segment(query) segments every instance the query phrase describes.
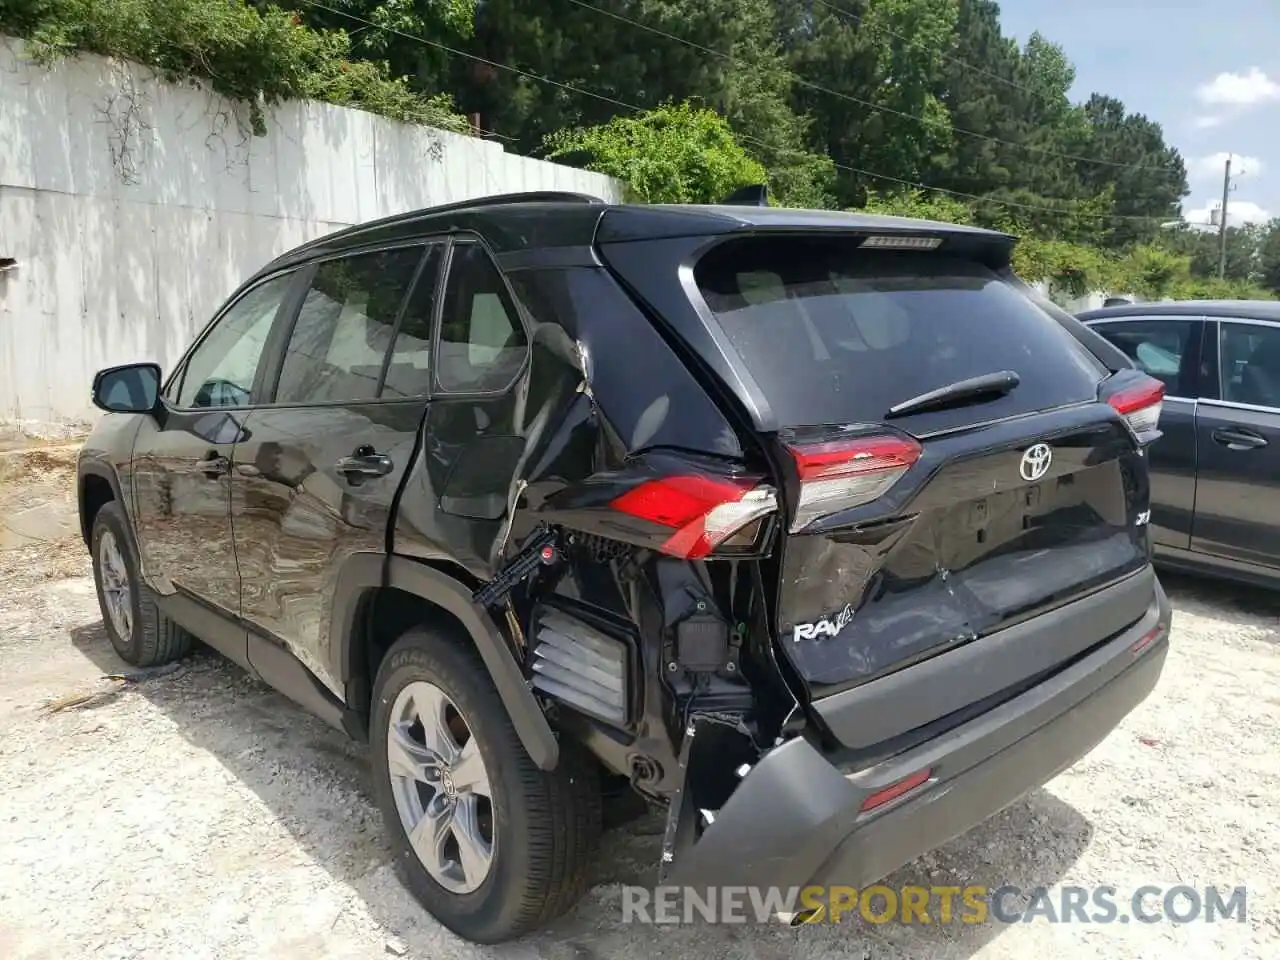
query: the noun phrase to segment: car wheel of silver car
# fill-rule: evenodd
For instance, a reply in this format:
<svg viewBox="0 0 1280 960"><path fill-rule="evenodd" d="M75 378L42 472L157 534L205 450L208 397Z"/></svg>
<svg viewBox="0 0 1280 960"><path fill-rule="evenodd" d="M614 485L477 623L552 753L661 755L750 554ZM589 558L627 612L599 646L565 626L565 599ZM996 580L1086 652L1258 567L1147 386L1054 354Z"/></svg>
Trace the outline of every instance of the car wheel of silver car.
<svg viewBox="0 0 1280 960"><path fill-rule="evenodd" d="M374 686L370 738L374 789L407 886L431 914L457 934L476 943L497 943L529 933L572 907L588 888L602 824L598 769L572 744L563 742L556 770L542 772L530 760L481 660L461 637L418 628L401 637L383 660Z"/></svg>
<svg viewBox="0 0 1280 960"><path fill-rule="evenodd" d="M113 501L101 506L94 518L90 544L94 576L106 633L114 650L126 662L136 666L148 667L175 661L189 652L193 637L159 611L154 594L141 577L132 539L128 534L125 517L118 504Z"/></svg>

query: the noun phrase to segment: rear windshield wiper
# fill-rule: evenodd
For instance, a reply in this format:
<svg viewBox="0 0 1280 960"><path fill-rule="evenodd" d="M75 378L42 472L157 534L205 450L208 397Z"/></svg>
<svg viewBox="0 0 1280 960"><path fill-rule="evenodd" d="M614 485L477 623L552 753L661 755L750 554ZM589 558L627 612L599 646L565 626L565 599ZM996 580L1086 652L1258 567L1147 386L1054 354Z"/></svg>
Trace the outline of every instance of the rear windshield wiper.
<svg viewBox="0 0 1280 960"><path fill-rule="evenodd" d="M985 374L956 382L919 395L895 405L884 415L886 419L923 411L961 405L979 400L1007 394L1019 385L1020 377L1015 371L1006 370Z"/></svg>

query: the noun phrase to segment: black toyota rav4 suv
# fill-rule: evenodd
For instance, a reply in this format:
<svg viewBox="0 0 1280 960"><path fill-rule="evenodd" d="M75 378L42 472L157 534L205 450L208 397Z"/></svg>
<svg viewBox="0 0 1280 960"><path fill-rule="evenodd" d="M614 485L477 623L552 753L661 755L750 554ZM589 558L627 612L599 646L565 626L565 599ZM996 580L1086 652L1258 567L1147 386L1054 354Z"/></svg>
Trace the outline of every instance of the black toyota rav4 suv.
<svg viewBox="0 0 1280 960"><path fill-rule="evenodd" d="M1166 657L1170 607L1151 566L1146 446L1157 439L1163 388L1095 333L1034 295L1010 273L1011 236L932 222L752 206L630 206L570 194L519 194L435 208L351 228L292 250L261 269L227 301L165 381L154 363L115 367L95 377L94 401L106 411L79 459L79 505L109 637L125 661L149 666L181 657L196 637L370 748L373 787L408 884L429 911L464 938L492 943L531 931L569 908L588 885L607 800L620 786L668 812L660 875L671 885L865 885L983 820L1083 756L1154 688Z"/></svg>

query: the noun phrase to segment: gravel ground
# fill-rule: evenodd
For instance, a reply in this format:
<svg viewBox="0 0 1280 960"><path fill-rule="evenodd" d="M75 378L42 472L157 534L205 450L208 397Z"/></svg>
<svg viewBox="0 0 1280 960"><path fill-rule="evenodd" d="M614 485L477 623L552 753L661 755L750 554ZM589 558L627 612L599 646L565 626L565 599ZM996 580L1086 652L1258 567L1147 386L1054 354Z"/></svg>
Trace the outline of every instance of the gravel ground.
<svg viewBox="0 0 1280 960"><path fill-rule="evenodd" d="M1248 886L1248 920L1205 923L906 925L641 927L622 924L621 883L653 883L661 824L650 817L608 834L596 889L571 915L535 939L499 949L476 949L441 929L406 895L389 863L386 841L368 791L362 750L212 654L196 654L175 673L122 687L101 678L122 669L105 640L83 545L66 539L0 551L0 958L44 958L305 958L450 957L639 958L656 955L748 958L851 957L1065 958L1280 957L1280 821L1280 600L1272 596L1167 577L1176 608L1173 649L1160 687L1108 740L1075 767L974 831L899 871L887 883L924 885L1115 886L1121 908L1140 885ZM35 477L0 476L0 504L68 503L70 475L59 464L39 461ZM51 712L48 703L92 695L92 699Z"/></svg>

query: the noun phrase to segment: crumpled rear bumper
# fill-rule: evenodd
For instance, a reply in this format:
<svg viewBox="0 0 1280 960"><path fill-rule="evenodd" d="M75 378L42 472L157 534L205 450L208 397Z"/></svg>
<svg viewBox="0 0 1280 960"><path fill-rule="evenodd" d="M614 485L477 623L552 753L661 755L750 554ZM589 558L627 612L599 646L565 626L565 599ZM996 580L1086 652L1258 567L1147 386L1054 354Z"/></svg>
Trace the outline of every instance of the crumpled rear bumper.
<svg viewBox="0 0 1280 960"><path fill-rule="evenodd" d="M1158 581L1151 607L1139 622L1045 681L968 722L887 761L850 775L841 771L805 738L796 738L770 751L754 766L695 843L681 852L665 873L664 883L701 889L723 885L790 888L818 885L864 886L972 828L1069 767L1104 739L1155 688L1167 656L1171 608ZM866 799L926 769L929 779L898 798L864 813Z"/></svg>

